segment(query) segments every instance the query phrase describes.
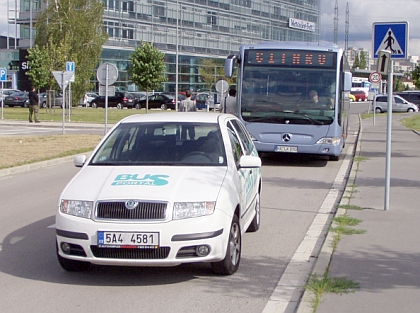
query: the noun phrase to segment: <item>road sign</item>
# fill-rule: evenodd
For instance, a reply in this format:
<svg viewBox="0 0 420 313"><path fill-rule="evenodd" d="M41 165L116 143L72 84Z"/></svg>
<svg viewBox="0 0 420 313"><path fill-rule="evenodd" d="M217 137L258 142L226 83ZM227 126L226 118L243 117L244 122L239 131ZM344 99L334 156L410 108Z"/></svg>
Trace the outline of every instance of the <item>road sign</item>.
<svg viewBox="0 0 420 313"><path fill-rule="evenodd" d="M7 81L7 69L5 68L0 68L0 81Z"/></svg>
<svg viewBox="0 0 420 313"><path fill-rule="evenodd" d="M380 74L376 72L372 72L369 77L369 81L372 83L378 83L380 82L382 78L381 74Z"/></svg>
<svg viewBox="0 0 420 313"><path fill-rule="evenodd" d="M100 85L99 88L99 96L106 96L110 97L115 96L115 86L108 86Z"/></svg>
<svg viewBox="0 0 420 313"><path fill-rule="evenodd" d="M63 91L65 90L69 82L74 74L73 72L67 71L61 72L63 71L52 71L53 74L58 84Z"/></svg>
<svg viewBox="0 0 420 313"><path fill-rule="evenodd" d="M71 62L69 61L67 62L66 63L66 71L73 72L75 72L75 62Z"/></svg>
<svg viewBox="0 0 420 313"><path fill-rule="evenodd" d="M386 50L381 50L379 53L379 55L377 63L377 72L381 74L388 75L389 73L390 68L391 52Z"/></svg>
<svg viewBox="0 0 420 313"><path fill-rule="evenodd" d="M382 50L386 50L390 51L392 59L406 59L408 55L408 22L391 22L387 23L373 23L373 47L374 59L379 58L379 52Z"/></svg>
<svg viewBox="0 0 420 313"><path fill-rule="evenodd" d="M221 93L226 93L228 89L229 85L227 81L225 80L219 80L216 84L216 90Z"/></svg>
<svg viewBox="0 0 420 313"><path fill-rule="evenodd" d="M114 64L110 63L103 63L98 67L97 72L97 78L101 85L110 85L114 84L117 80L118 76L118 70ZM108 77L108 82L107 80Z"/></svg>

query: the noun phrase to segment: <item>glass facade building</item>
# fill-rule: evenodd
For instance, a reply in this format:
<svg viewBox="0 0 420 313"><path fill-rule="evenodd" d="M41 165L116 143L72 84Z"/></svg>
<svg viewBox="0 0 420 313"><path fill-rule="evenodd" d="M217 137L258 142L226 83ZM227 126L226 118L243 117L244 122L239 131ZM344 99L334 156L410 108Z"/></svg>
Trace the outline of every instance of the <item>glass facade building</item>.
<svg viewBox="0 0 420 313"><path fill-rule="evenodd" d="M109 39L103 47L101 62L110 62L116 65L119 71L119 77L115 86L135 90L135 86L131 86L127 73L129 54L143 41L152 42L165 56L167 81L162 88L166 91L175 91L176 64L178 63L178 76L179 90L188 89L197 90L205 86L200 77L198 69L203 58L225 59L227 55L237 53L240 45L256 43L263 41L302 41L319 42L320 8L320 0L130 0L102 0L105 9L103 20L104 27L109 35ZM41 10L45 3L39 0L20 0L19 19L21 48L29 48L37 30L31 30L30 26L37 11Z"/></svg>

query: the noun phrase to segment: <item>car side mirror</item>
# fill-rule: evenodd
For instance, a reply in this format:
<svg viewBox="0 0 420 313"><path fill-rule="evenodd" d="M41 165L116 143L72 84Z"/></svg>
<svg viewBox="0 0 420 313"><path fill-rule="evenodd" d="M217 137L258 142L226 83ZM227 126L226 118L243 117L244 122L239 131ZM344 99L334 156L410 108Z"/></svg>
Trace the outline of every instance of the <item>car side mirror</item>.
<svg viewBox="0 0 420 313"><path fill-rule="evenodd" d="M86 159L86 155L79 155L74 157L74 163L75 167L83 167L84 163L85 165Z"/></svg>

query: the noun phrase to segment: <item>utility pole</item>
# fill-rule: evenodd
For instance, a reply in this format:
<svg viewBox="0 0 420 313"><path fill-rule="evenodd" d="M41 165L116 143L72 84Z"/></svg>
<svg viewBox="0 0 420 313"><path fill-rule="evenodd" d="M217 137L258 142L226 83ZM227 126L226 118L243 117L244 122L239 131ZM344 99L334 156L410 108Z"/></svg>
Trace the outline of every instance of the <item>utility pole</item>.
<svg viewBox="0 0 420 313"><path fill-rule="evenodd" d="M345 28L345 50L347 54L348 44L349 28L349 5L347 1L346 11Z"/></svg>
<svg viewBox="0 0 420 313"><path fill-rule="evenodd" d="M338 0L336 0L335 7L334 13L335 11L334 20L334 43L337 44L338 40Z"/></svg>

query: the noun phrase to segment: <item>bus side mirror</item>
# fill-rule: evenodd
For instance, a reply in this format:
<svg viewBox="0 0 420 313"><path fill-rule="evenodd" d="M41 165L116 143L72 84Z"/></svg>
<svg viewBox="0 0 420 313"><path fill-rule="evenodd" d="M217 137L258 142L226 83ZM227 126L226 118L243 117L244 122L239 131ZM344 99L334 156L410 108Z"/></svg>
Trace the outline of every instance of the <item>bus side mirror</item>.
<svg viewBox="0 0 420 313"><path fill-rule="evenodd" d="M233 69L234 63L238 56L234 55L229 55L225 61L224 74L224 76L229 78L232 77L233 73Z"/></svg>
<svg viewBox="0 0 420 313"><path fill-rule="evenodd" d="M344 72L344 85L343 87L344 91L351 91L352 83L352 73L350 72Z"/></svg>

